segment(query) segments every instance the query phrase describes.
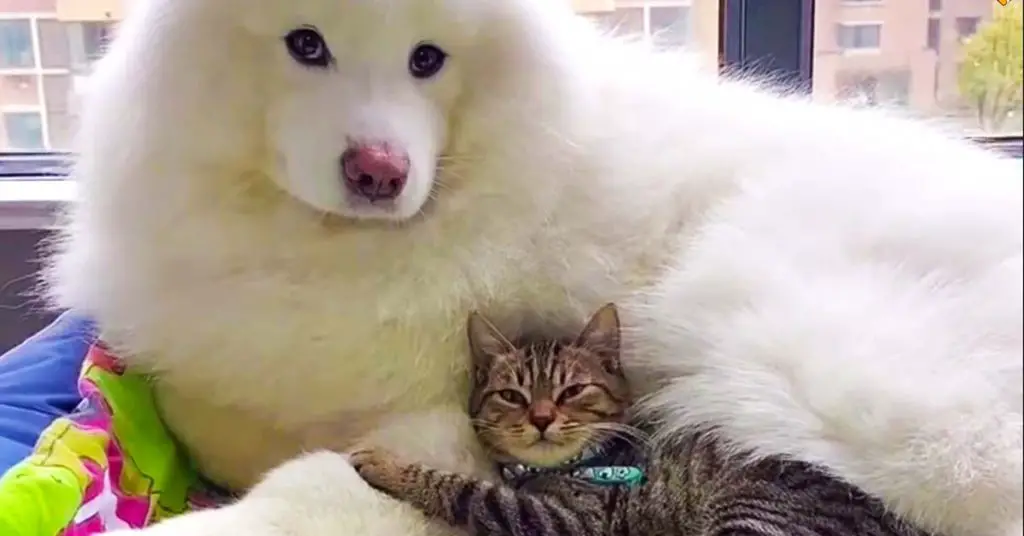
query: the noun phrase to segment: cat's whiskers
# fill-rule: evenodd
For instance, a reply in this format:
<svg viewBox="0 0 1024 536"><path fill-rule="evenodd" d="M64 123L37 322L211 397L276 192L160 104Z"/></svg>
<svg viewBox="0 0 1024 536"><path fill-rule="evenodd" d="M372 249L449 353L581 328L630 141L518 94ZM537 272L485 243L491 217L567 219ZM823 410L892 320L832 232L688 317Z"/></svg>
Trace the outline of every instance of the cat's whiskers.
<svg viewBox="0 0 1024 536"><path fill-rule="evenodd" d="M592 432L595 439L594 443L601 443L613 439L622 439L635 446L648 448L653 445L651 438L638 429L634 427L620 423L610 422L603 422L601 423L593 423L589 427Z"/></svg>
<svg viewBox="0 0 1024 536"><path fill-rule="evenodd" d="M489 431L498 430L502 430L506 428L500 423L486 419L474 418L469 421L473 427L479 430L485 430Z"/></svg>
<svg viewBox="0 0 1024 536"><path fill-rule="evenodd" d="M574 344L564 345L549 340L515 345L478 317L471 317L469 328L475 378L471 420L478 437L503 481L493 482L412 465L405 468L401 482L381 490L416 506L423 512L478 534L521 534L526 527L533 536L618 536L638 534L690 536L740 531L760 535L820 533L821 527L838 536L929 536L886 511L884 504L808 465L779 458L752 460L717 442L711 433L697 430L667 443L649 436L658 426L632 411L630 391L618 360L618 319L614 309L607 306L593 316ZM535 427L531 414L552 419L548 426Z"/></svg>

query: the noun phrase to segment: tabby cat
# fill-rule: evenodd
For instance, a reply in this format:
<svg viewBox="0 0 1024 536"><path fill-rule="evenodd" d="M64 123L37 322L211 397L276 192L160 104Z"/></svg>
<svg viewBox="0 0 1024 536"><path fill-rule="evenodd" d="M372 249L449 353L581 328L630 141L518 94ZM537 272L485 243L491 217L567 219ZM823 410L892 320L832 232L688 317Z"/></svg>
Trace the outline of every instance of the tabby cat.
<svg viewBox="0 0 1024 536"><path fill-rule="evenodd" d="M887 511L879 501L809 465L777 458L750 463L725 451L708 432L697 432L656 448L644 439L643 426L627 426L627 412L632 399L619 362L620 325L614 304L599 309L575 341L512 344L480 315L471 314L468 325L475 383L469 409L480 440L493 455L504 481L496 483L403 462L386 452L372 449L353 452L351 459L357 471L372 487L475 535L518 536L755 536L921 536L926 534Z"/></svg>

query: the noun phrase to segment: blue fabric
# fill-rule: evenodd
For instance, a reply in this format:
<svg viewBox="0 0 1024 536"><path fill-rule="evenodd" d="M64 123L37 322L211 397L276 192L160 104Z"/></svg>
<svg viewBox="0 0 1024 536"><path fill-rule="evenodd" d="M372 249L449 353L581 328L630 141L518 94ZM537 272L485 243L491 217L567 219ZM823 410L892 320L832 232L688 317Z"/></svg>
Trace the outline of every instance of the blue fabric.
<svg viewBox="0 0 1024 536"><path fill-rule="evenodd" d="M64 313L50 325L0 357L0 475L28 455L42 431L55 419L72 411L80 401L77 386L79 372L89 347L95 338L94 327L88 319L71 313Z"/></svg>

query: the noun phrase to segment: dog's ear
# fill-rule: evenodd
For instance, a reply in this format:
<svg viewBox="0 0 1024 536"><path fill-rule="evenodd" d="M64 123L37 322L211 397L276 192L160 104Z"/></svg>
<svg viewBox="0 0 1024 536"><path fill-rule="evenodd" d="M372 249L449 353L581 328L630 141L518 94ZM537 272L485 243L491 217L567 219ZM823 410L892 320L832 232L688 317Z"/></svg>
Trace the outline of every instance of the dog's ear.
<svg viewBox="0 0 1024 536"><path fill-rule="evenodd" d="M485 381L491 367L496 357L516 352L515 346L505 338L495 326L482 315L472 311L467 322L467 332L472 360L472 368L477 382Z"/></svg>
<svg viewBox="0 0 1024 536"><path fill-rule="evenodd" d="M579 347L584 348L598 355L605 369L614 374L619 374L621 370L621 327L617 307L613 302L605 305L593 314L577 338L575 344Z"/></svg>

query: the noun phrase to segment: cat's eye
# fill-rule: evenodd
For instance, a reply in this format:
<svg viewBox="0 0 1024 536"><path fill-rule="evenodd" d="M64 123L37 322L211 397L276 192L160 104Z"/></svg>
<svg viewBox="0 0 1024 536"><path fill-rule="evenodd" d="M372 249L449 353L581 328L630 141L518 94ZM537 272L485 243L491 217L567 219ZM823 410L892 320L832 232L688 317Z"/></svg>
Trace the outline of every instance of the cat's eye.
<svg viewBox="0 0 1024 536"><path fill-rule="evenodd" d="M562 389L559 394L556 403L558 404L562 404L570 400L579 396L585 392L587 385L585 384L573 384Z"/></svg>
<svg viewBox="0 0 1024 536"><path fill-rule="evenodd" d="M522 393L513 389L504 389L496 392L496 394L499 398L508 403L519 406L524 406L528 404L528 402Z"/></svg>

